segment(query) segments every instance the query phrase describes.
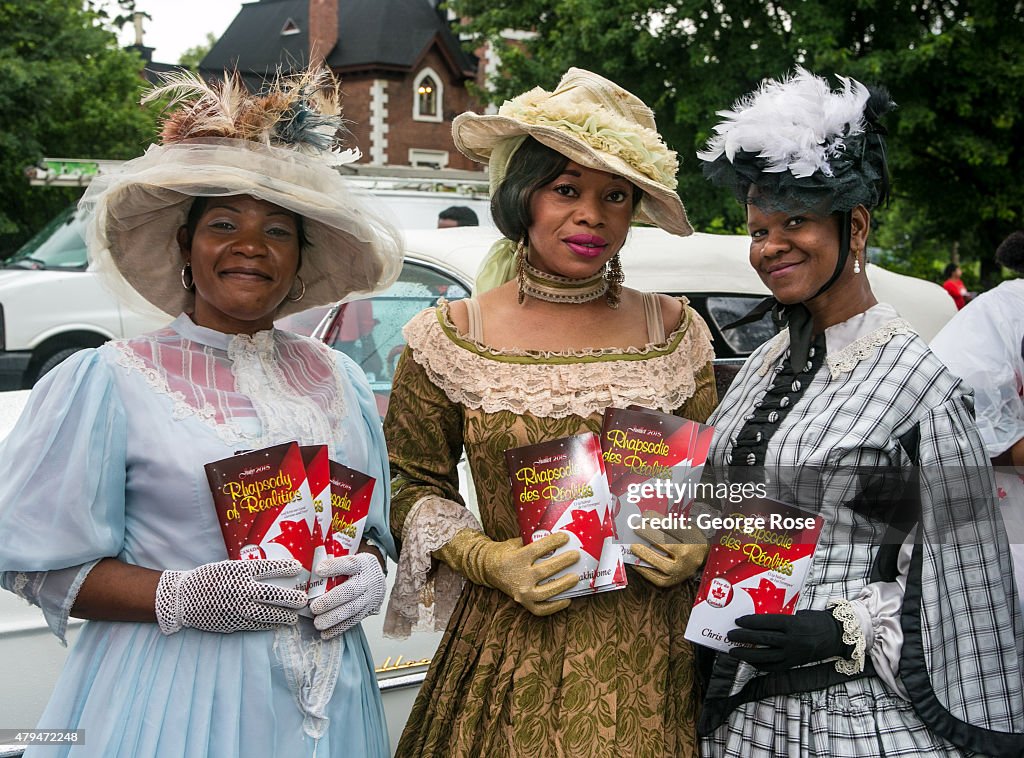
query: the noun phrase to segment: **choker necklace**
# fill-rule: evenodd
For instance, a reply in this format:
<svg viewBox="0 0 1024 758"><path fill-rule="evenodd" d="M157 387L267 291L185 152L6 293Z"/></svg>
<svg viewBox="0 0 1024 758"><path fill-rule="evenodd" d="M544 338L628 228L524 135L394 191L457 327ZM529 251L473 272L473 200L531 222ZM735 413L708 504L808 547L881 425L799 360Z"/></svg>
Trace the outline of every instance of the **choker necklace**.
<svg viewBox="0 0 1024 758"><path fill-rule="evenodd" d="M541 271L523 259L519 262L521 266L520 293L545 302L578 304L593 301L605 295L609 288L603 269L589 278L578 279L549 274Z"/></svg>

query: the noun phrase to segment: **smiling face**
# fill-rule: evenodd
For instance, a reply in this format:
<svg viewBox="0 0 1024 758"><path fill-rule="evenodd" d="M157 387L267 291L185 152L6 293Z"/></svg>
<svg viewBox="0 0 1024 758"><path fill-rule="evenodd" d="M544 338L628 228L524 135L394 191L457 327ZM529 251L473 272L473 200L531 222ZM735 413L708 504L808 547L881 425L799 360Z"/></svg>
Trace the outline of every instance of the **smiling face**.
<svg viewBox="0 0 1024 758"><path fill-rule="evenodd" d="M529 229L530 263L543 272L573 278L584 278L594 275L624 245L633 213L633 185L622 177L585 167L570 161L554 180L536 189L530 199L531 225Z"/></svg>
<svg viewBox="0 0 1024 758"><path fill-rule="evenodd" d="M190 239L187 227L179 228L178 239L184 261L190 263L195 287L195 307L193 318L197 324L225 333L252 333L270 328L278 308L293 286L299 263L300 236L296 214L271 203L242 195L207 199Z"/></svg>
<svg viewBox="0 0 1024 758"><path fill-rule="evenodd" d="M747 204L747 225L751 238L749 262L778 301L788 305L807 301L814 297L834 272L840 249L839 216L805 211L788 211L766 212L754 204ZM842 287L841 280L852 271L852 255L846 267L833 287Z"/></svg>

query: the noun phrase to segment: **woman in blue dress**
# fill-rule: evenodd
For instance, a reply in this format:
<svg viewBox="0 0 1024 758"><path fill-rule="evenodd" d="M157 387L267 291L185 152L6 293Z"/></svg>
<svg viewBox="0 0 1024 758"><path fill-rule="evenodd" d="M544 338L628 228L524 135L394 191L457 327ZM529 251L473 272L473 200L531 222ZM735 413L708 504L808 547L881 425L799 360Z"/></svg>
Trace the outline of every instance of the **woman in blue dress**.
<svg viewBox="0 0 1024 758"><path fill-rule="evenodd" d="M38 383L20 420L0 449L5 474L0 484L0 566L4 586L40 606L52 630L63 642L68 616L87 618L40 723L86 732L74 756L388 756L390 751L370 652L358 621L379 610L384 593L383 554L396 555L388 528L389 474L382 432L372 392L356 364L313 340L272 329L275 317L387 286L398 274L401 253L397 234L356 201L332 165L357 157L339 149L337 91L326 73L310 72L274 82L263 95L249 95L237 78L213 88L184 74L151 94L173 99L159 145L91 185L81 203L90 213L89 246L92 263L121 291L132 290L175 319L165 329L77 353ZM229 561L204 470L205 463L292 440L329 446L330 457L378 480L362 544L356 556L328 560L321 573L351 578L310 604L312 619L298 616L307 595L263 581L299 573L294 560ZM29 749L26 755L70 753L64 748Z"/></svg>

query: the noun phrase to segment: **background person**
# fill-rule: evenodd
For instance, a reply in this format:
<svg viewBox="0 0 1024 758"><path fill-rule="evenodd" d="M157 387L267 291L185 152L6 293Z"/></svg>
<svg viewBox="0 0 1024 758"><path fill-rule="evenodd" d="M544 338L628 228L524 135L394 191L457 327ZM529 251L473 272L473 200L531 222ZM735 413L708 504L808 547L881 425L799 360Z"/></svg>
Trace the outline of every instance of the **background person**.
<svg viewBox="0 0 1024 758"><path fill-rule="evenodd" d="M717 656L700 723L705 756L831 756L1020 754L1024 747L1024 704L1021 697L1021 628L1005 535L993 507L990 471L971 413L967 388L949 372L891 306L876 301L862 267L873 209L888 196L889 180L881 117L893 106L887 93L839 76L840 89L800 68L783 81L767 80L727 111L701 156L709 179L732 190L747 209L751 265L772 293L775 314L788 328L753 352L709 421L717 429L708 462L736 478L762 478L771 496L823 516L825 522L794 614L765 613L739 617L728 639L743 644Z"/></svg>
<svg viewBox="0 0 1024 758"><path fill-rule="evenodd" d="M404 330L408 345L397 370L385 426L395 479L391 527L402 543L399 569L386 620L386 632L406 631L419 619L421 591L431 596L437 625L448 624L397 750L398 756L551 756L574 755L694 756L697 702L692 648L683 636L695 589L692 578L707 552L704 543L634 548L653 568L628 569L628 588L571 601L549 599L577 581L574 575L539 584L578 557L572 554L532 563L568 538L561 532L522 547L504 454L508 448L601 429L603 410L634 403L702 421L716 402L708 329L684 300L622 288L618 255L634 218L683 236L692 232L676 190L676 155L663 144L649 107L617 85L585 70L569 69L553 93L536 88L504 104L496 115L461 114L452 125L455 143L467 156L490 165L492 214L506 239L498 243L478 277L478 298L442 304L413 318ZM464 507L458 491L458 462L464 450L471 467L483 525ZM435 560L439 563L431 587L425 582Z"/></svg>
<svg viewBox="0 0 1024 758"><path fill-rule="evenodd" d="M931 348L953 373L959 376L973 389L977 424L987 454L996 468L995 480L1002 518L1006 527L1014 560L1019 598L1024 596L1024 481L1013 467L1024 468L1024 279L1011 279L977 296L971 308L958 312L932 341ZM996 261L1019 274L1024 276L1024 231L1016 231L1003 240L996 252Z"/></svg>
<svg viewBox="0 0 1024 758"><path fill-rule="evenodd" d="M944 279L942 286L952 298L956 304L957 310L963 309L967 302L970 294L962 280L962 271L958 264L954 263L949 263L945 268L943 274Z"/></svg>
<svg viewBox="0 0 1024 758"><path fill-rule="evenodd" d="M439 213L438 217L437 228L450 228L464 226L479 226L479 221L477 215L469 206L450 206Z"/></svg>
<svg viewBox="0 0 1024 758"><path fill-rule="evenodd" d="M352 361L309 339L273 329L274 317L389 285L400 269L399 235L361 206L331 164L356 157L339 151L337 91L328 72L314 72L276 81L262 97L249 95L237 77L214 89L185 73L149 95L171 99L159 146L90 184L81 205L91 213L88 231L90 258L116 287L133 289L176 320L162 330L77 353L41 380L0 451L5 473L0 483L0 568L5 586L41 607L53 631L63 641L68 616L91 619L83 626L39 723L86 731L85 747L50 749L45 754L109 756L235 756L390 755L372 658L358 621L379 609L384 594L383 557L367 540L357 555L320 564L325 574L351 576L344 584L312 602L313 620L298 617L306 592L269 585L264 579L297 575L300 563L290 560L229 561L203 464L288 441L328 445L331 458L378 478L366 533L384 553L395 555L388 527L388 467L374 396Z"/></svg>

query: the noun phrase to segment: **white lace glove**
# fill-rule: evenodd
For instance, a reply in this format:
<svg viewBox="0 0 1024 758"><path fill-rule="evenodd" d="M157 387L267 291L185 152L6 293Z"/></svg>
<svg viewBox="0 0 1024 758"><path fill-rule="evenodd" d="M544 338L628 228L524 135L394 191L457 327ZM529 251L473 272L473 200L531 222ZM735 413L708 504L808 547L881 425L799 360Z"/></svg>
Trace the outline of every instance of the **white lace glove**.
<svg viewBox="0 0 1024 758"><path fill-rule="evenodd" d="M323 577L350 576L345 582L313 600L309 605L314 617L314 626L321 631L322 639L330 639L343 633L368 616L379 613L386 591L386 579L378 560L372 553L358 553L353 556L324 559L317 568L317 573Z"/></svg>
<svg viewBox="0 0 1024 758"><path fill-rule="evenodd" d="M226 633L245 630L267 630L279 625L296 624L298 617L296 610L307 603L305 592L269 584L259 580L297 576L302 568L298 560L259 559L255 560L228 560L201 565L189 571L163 571L156 592L156 617L161 630L167 636L186 626L209 632Z"/></svg>

